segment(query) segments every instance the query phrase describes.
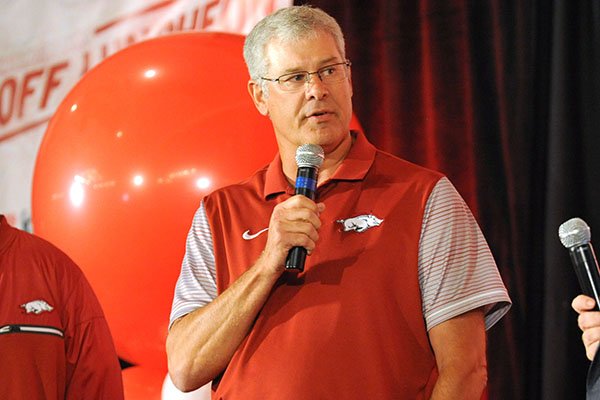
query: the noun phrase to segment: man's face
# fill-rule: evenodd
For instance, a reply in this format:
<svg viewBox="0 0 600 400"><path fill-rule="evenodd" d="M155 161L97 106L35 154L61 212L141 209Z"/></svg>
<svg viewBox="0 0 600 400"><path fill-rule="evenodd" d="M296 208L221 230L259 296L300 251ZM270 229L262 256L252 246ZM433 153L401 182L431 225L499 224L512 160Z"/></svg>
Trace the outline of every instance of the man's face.
<svg viewBox="0 0 600 400"><path fill-rule="evenodd" d="M352 94L350 71L347 67L346 72L348 78L335 83L323 84L317 74L312 75L309 83L303 85L301 89L294 91L284 91L277 82L265 82L268 87L268 95L257 84L250 90L257 107L262 114L270 116L280 149L294 151L300 145L305 143L320 144L328 154L336 149L343 142L349 139L349 126L352 114L351 98ZM345 61L337 49L335 41L330 35L322 33L315 37L292 43L283 43L279 41L272 41L267 47L266 53L270 66L267 78L277 78L284 74L300 71L314 72L325 66Z"/></svg>

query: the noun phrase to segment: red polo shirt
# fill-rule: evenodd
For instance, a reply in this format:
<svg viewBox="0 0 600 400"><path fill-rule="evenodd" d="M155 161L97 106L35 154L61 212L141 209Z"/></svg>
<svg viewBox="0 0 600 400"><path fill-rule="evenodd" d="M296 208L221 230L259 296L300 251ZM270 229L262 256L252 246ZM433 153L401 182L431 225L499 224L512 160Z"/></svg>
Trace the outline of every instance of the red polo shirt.
<svg viewBox="0 0 600 400"><path fill-rule="evenodd" d="M329 398L362 399L387 398L412 400L429 398L437 376L435 360L429 344L422 312L417 266L419 241L425 205L430 193L441 175L377 150L359 133L348 156L333 177L318 187L317 200L325 203L317 248L308 259L303 273L286 273L274 288L247 337L236 352L216 388L214 398L233 399L322 399ZM242 238L242 231L257 232L268 226L273 207L294 194L282 171L280 160L277 156L270 165L242 184L231 186L209 195L204 202L214 244L218 292L222 292L256 260L266 243L267 235L260 235L250 241ZM343 221L368 214L384 221L363 231L345 231Z"/></svg>

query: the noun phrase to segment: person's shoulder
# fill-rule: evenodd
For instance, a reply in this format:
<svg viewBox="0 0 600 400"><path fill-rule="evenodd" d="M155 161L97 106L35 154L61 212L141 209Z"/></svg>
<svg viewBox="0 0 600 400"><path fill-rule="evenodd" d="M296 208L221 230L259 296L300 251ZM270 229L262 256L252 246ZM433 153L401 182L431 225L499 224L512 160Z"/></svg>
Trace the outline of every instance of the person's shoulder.
<svg viewBox="0 0 600 400"><path fill-rule="evenodd" d="M69 256L53 242L34 233L18 230L17 236L18 246L15 246L16 250L22 253L22 256L32 260L31 265L40 268L52 268L56 270L61 270L66 273L80 275L82 271Z"/></svg>
<svg viewBox="0 0 600 400"><path fill-rule="evenodd" d="M218 198L235 198L241 196L247 196L254 193L262 193L266 180L266 176L269 165L265 165L246 178L240 181L217 188L205 197L205 203L208 198L208 200Z"/></svg>
<svg viewBox="0 0 600 400"><path fill-rule="evenodd" d="M377 149L375 158L375 162L380 172L388 175L393 178L404 179L412 177L430 180L436 182L445 176L443 173L415 163L380 149Z"/></svg>
<svg viewBox="0 0 600 400"><path fill-rule="evenodd" d="M64 252L48 240L36 234L15 228L16 234L16 239L15 248L24 249L21 251L27 251L33 253L42 253L51 255L64 256Z"/></svg>

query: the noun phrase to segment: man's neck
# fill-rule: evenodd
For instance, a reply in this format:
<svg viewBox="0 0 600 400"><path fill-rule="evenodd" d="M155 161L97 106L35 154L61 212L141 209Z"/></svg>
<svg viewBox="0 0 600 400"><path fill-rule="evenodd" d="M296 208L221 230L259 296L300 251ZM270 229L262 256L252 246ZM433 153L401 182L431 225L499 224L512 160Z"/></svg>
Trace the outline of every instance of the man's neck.
<svg viewBox="0 0 600 400"><path fill-rule="evenodd" d="M319 169L318 180L318 185L332 177L337 169L343 162L350 150L355 140L355 135L349 132L350 140L344 141L330 152L325 151L325 158L322 165ZM280 156L282 157L282 165L284 174L291 185L294 186L297 172L297 165L295 159L295 148L293 154L288 153L284 154L280 152Z"/></svg>

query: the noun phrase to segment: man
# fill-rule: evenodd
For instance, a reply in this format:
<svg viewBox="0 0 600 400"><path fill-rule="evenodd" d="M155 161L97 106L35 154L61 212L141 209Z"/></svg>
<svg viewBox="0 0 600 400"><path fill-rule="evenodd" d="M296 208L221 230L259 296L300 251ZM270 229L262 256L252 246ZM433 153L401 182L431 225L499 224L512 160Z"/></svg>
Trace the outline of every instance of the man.
<svg viewBox="0 0 600 400"><path fill-rule="evenodd" d="M596 356L598 352L598 346L600 342L600 312L595 311L595 301L591 297L581 294L572 300L572 308L579 314L578 319L578 325L583 332L582 337L582 341L586 350L586 354L588 358L592 362L588 371L587 382L587 399L600 399L600 361Z"/></svg>
<svg viewBox="0 0 600 400"><path fill-rule="evenodd" d="M479 399L486 383L485 326L490 327L507 311L510 302L487 245L467 208L446 177L376 150L361 133L349 131L352 92L350 63L345 57L344 38L337 22L320 10L302 6L282 9L260 21L245 40L244 55L251 77L247 88L259 112L271 119L280 154L247 181L216 191L202 200L189 233L181 274L177 284L167 342L169 372L176 386L187 392L213 380L213 399ZM320 145L326 154L318 176L317 203L293 192L296 171L295 152L304 143ZM283 271L287 253L294 246L305 247L309 254L304 272ZM345 230L351 221L377 221L359 230Z"/></svg>
<svg viewBox="0 0 600 400"><path fill-rule="evenodd" d="M0 320L0 399L123 399L123 387L120 367L111 336L101 308L90 286L79 268L61 251L45 240L10 226L4 216L0 215L0 291L1 295Z"/></svg>

